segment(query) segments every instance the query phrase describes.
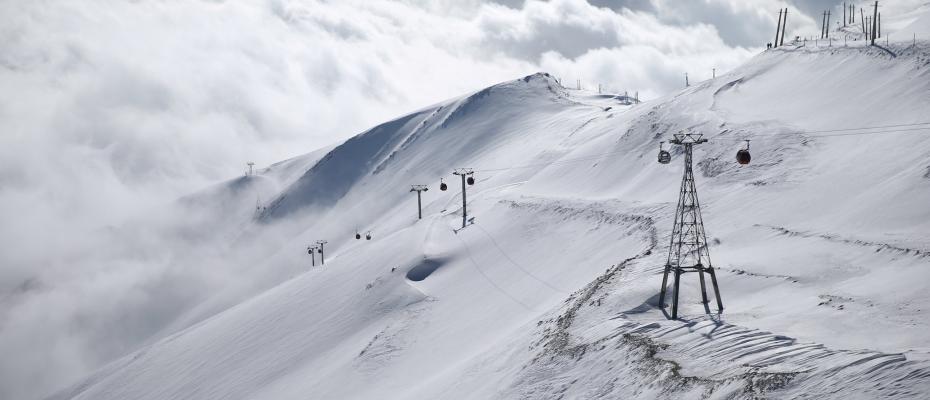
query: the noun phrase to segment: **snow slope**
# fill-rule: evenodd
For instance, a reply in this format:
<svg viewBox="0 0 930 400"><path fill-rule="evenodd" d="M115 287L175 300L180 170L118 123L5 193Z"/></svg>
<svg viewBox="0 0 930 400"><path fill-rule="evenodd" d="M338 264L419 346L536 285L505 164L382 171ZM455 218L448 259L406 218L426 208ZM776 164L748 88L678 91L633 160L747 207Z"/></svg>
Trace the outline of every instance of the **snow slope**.
<svg viewBox="0 0 930 400"><path fill-rule="evenodd" d="M260 268L305 272L223 312L193 311L189 326L116 361L51 399L202 399L699 398L926 398L930 392L930 294L926 291L930 256L930 167L928 130L852 136L822 136L805 132L926 122L930 113L930 45L879 48L789 46L761 54L739 69L662 99L640 104L563 88L548 74L530 75L387 122L349 140L261 189L272 192L266 210L256 217L242 215L233 233L266 242ZM674 148L672 165L656 164L657 143L686 128L712 139L695 148L697 181L726 311L707 315L689 274L683 283L681 320L669 321L656 303L681 173L681 151ZM456 167L474 167L478 183L468 188L468 211L476 223L455 234L461 223L460 182L449 173ZM326 267L310 268L305 246L316 239L328 239ZM236 196L236 180L200 199L253 204L253 196ZM752 138L753 164L741 168L732 159L743 138ZM410 184L431 184L424 196L424 219L418 221ZM373 240L354 240L356 230L373 232ZM447 192L437 190L440 176L451 185Z"/></svg>

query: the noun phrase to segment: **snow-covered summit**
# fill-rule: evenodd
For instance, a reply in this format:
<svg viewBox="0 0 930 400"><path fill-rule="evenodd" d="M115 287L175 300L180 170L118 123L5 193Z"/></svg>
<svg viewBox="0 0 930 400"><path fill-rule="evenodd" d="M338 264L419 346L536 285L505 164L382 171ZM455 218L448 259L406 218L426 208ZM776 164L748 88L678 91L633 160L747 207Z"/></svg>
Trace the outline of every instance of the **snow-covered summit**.
<svg viewBox="0 0 930 400"><path fill-rule="evenodd" d="M282 218L294 212L308 209L327 210L344 197L353 187L390 168L409 168L415 165L423 174L423 182L433 181L448 166L432 161L466 159L485 152L489 135L504 136L504 132L492 126L480 125L475 130L474 120L503 122L514 117L521 108L546 107L570 102L568 95L558 82L547 73L538 73L516 80L502 83L461 98L448 101L404 116L377 126L350 139L332 150L277 197L263 216L264 220ZM437 157L436 150L442 150L442 157Z"/></svg>

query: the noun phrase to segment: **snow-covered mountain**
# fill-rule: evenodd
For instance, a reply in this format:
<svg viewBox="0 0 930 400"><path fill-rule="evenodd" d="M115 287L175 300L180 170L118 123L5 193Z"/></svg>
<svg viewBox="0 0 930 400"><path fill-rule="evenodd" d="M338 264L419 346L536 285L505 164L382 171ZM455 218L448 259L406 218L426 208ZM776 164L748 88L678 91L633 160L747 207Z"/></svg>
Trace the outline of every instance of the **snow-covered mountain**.
<svg viewBox="0 0 930 400"><path fill-rule="evenodd" d="M638 103L627 98L566 89L545 72L504 83L386 122L337 146L276 165L183 199L186 208L216 213L231 241L260 251L254 269L300 272L283 282L268 278L266 291L230 308L206 304L175 325L177 331L112 363L52 399L231 399L758 398L926 398L930 393L930 291L930 207L930 130L908 125L930 121L930 44L923 42L865 48L860 41L847 47L788 46L763 53L742 67L662 99ZM705 313L693 275L683 277L681 319L670 321L658 306L658 295L681 178L682 150L672 147L672 164L655 163L659 142L684 129L711 140L695 147L695 172L725 309L721 315ZM475 223L456 233L462 222L461 183L453 168L474 168L476 183L467 187L468 211ZM326 266L311 268L307 244L326 239ZM743 139L751 139L752 164L740 167L733 158ZM411 184L429 184L420 221ZM355 232L370 232L373 240L355 240ZM441 177L450 190L439 191Z"/></svg>

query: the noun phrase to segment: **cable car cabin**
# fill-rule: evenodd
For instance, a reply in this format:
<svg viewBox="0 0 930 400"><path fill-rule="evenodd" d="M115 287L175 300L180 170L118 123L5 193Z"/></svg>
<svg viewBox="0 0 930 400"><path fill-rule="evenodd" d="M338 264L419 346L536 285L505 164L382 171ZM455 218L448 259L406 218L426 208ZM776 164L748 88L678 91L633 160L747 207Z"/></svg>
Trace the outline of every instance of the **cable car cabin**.
<svg viewBox="0 0 930 400"><path fill-rule="evenodd" d="M358 239L356 240L361 239L361 235L358 233L356 233L355 238Z"/></svg>
<svg viewBox="0 0 930 400"><path fill-rule="evenodd" d="M664 150L660 150L658 154L658 156L657 161L662 164L669 164L671 159L671 157L669 152Z"/></svg>
<svg viewBox="0 0 930 400"><path fill-rule="evenodd" d="M475 181L475 179L471 176L469 176L466 181L468 185L474 185Z"/></svg>
<svg viewBox="0 0 930 400"><path fill-rule="evenodd" d="M745 139L746 143L746 147L737 151L736 158L737 162L742 165L750 164L751 156L749 150L749 145L750 141Z"/></svg>
<svg viewBox="0 0 930 400"><path fill-rule="evenodd" d="M319 248L318 251L319 254L322 254L323 252L322 248Z"/></svg>
<svg viewBox="0 0 930 400"><path fill-rule="evenodd" d="M660 143L660 147L657 159L658 162L662 164L667 164L670 162L671 158L670 153L663 148L665 142L663 141L661 142Z"/></svg>
<svg viewBox="0 0 930 400"><path fill-rule="evenodd" d="M366 240L371 240L372 237L370 233L366 234Z"/></svg>
<svg viewBox="0 0 930 400"><path fill-rule="evenodd" d="M440 190L442 191L446 191L447 189L447 184L442 181L442 179L441 178Z"/></svg>
<svg viewBox="0 0 930 400"><path fill-rule="evenodd" d="M749 164L751 160L751 156L749 151L745 149L742 149L738 151L736 155L736 159L739 164L744 165Z"/></svg>

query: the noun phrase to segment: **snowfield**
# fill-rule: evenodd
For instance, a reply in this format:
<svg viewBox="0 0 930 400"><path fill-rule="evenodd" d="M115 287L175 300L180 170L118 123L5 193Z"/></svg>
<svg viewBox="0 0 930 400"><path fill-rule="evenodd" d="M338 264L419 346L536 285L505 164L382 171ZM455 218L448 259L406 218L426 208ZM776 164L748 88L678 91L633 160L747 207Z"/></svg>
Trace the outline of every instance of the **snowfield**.
<svg viewBox="0 0 930 400"><path fill-rule="evenodd" d="M851 135L834 130L930 122L930 43L900 43L877 49L850 42L849 47L788 46L764 52L738 69L660 99L639 103L627 98L566 89L545 72L503 83L384 123L337 146L292 159L183 199L182 207L208 221L246 255L251 271L270 271L253 284L264 292L240 303L241 287L218 293L173 325L164 336L57 393L52 399L388 399L813 398L930 398L930 164L930 129ZM711 140L695 147L695 175L725 311L708 314L700 300L696 275L683 275L680 320L668 320L657 302L682 172L682 149L672 148L672 164L657 164L658 143L688 128ZM461 181L450 173L457 167L475 168L476 184L467 188L468 212L475 222L461 231ZM319 238L327 240L325 266L311 268L306 246ZM752 164L741 167L733 160L744 139L751 139ZM418 221L412 184L429 184L423 195L423 219ZM448 191L439 191L440 178L450 185ZM354 240L357 230L373 239ZM257 196L263 209L253 212Z"/></svg>

